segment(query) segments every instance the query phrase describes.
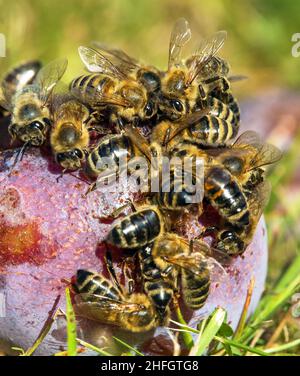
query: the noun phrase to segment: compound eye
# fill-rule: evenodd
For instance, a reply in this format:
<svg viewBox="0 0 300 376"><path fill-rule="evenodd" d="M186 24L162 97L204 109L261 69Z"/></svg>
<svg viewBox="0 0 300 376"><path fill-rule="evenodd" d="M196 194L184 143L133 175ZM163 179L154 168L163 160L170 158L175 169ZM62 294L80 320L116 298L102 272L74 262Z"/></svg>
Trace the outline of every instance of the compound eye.
<svg viewBox="0 0 300 376"><path fill-rule="evenodd" d="M51 124L51 122L49 118L43 118L43 122L47 125L50 126Z"/></svg>
<svg viewBox="0 0 300 376"><path fill-rule="evenodd" d="M30 123L29 128L30 126L30 129L38 130L43 131L44 129L44 124L38 121L33 121L35 122Z"/></svg>
<svg viewBox="0 0 300 376"><path fill-rule="evenodd" d="M172 100L171 103L172 107L178 112L183 112L184 109L182 103L178 100Z"/></svg>
<svg viewBox="0 0 300 376"><path fill-rule="evenodd" d="M58 163L60 163L64 161L65 159L65 154L63 153L59 153L56 155L56 159Z"/></svg>
<svg viewBox="0 0 300 376"><path fill-rule="evenodd" d="M74 149L73 154L79 158L80 159L84 158L83 157L83 152L79 149Z"/></svg>
<svg viewBox="0 0 300 376"><path fill-rule="evenodd" d="M153 115L153 106L151 102L148 102L146 105L144 111L145 109L145 113L147 117L148 116L149 117Z"/></svg>

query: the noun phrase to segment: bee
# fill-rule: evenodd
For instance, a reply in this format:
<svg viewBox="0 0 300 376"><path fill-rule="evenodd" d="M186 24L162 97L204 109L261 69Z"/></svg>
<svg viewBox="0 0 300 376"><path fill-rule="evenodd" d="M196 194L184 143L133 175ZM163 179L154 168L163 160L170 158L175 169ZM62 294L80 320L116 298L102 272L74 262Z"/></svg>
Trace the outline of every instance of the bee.
<svg viewBox="0 0 300 376"><path fill-rule="evenodd" d="M227 169L222 172L224 178L225 176L224 171L228 171L230 174L225 185L225 179L219 175L219 188L223 189L223 193L217 192L216 184L213 189L213 179L209 180L210 187L208 187L210 194L215 188L215 198L212 202L220 208L219 210L230 224L229 229L221 232L218 236L217 248L225 250L230 254L241 253L251 241L258 222L268 201L270 193L270 185L265 179L265 172L263 167L269 165L273 164L280 160L282 152L273 145L263 142L257 133L252 131L247 131L240 136L231 147L222 151L215 158L216 162L221 164ZM226 216L225 212L230 207L240 211L236 216ZM239 187L239 192L243 194L243 198L235 192L232 187L238 185Z"/></svg>
<svg viewBox="0 0 300 376"><path fill-rule="evenodd" d="M181 282L182 296L186 306L193 310L200 309L205 303L209 294L210 284L210 272L207 258L206 256L209 252L209 248L207 244L201 241L193 242L189 242L174 233L165 233L153 243L152 254L153 260L158 269L168 280L173 281L174 290L177 285L176 279L181 275Z"/></svg>
<svg viewBox="0 0 300 376"><path fill-rule="evenodd" d="M12 114L11 123L8 129L13 140L17 139L27 145L34 146L39 146L43 144L46 138L47 132L51 123L50 119L49 100L54 88L65 72L67 65L67 60L56 60L40 69L32 83L21 87L21 89L15 92L10 85L6 82L2 85L2 89L5 102L4 107Z"/></svg>
<svg viewBox="0 0 300 376"><path fill-rule="evenodd" d="M5 100L2 87L5 87L5 92L15 93L20 90L26 85L31 84L35 78L39 70L41 69L42 65L38 60L32 60L19 65L10 70L3 78L2 80L0 92L0 111L2 117L9 115L9 112L1 105Z"/></svg>
<svg viewBox="0 0 300 376"><path fill-rule="evenodd" d="M57 163L65 170L75 170L81 167L82 161L83 161L89 145L90 138L88 128L88 123L90 119L90 112L84 105L75 100L69 100L62 104L53 112L53 124L50 135L50 143Z"/></svg>
<svg viewBox="0 0 300 376"><path fill-rule="evenodd" d="M130 76L145 87L149 93L154 93L159 94L161 87L161 80L162 72L153 66L145 65L141 64L138 60L128 55L123 51L119 49L114 48L110 48L106 46L99 42L93 42L93 46L108 58L115 65L121 70L129 72Z"/></svg>
<svg viewBox="0 0 300 376"><path fill-rule="evenodd" d="M99 112L108 112L109 120L120 130L129 123L137 126L141 125L141 122L153 120L156 116L157 110L157 102L153 93L147 91L148 84L145 87L141 82L147 81L147 74L141 75L145 78L137 80L137 74L133 74L129 68L125 69L125 64L114 65L111 60L105 56L105 52L86 47L80 46L79 53L81 59L90 73L79 77L72 81L70 88L71 92L83 102L88 104ZM148 78L149 82L152 79Z"/></svg>
<svg viewBox="0 0 300 376"><path fill-rule="evenodd" d="M145 332L163 324L156 311L149 297L143 293L130 293L125 291L120 285L114 273L110 271L113 276L112 281L97 273L82 269L77 271L76 278L72 285L75 292L80 300L76 305L76 312L81 316L107 324L114 325L131 332ZM167 320L166 316L163 320Z"/></svg>
<svg viewBox="0 0 300 376"><path fill-rule="evenodd" d="M141 205L138 210L121 219L119 223L115 224L106 237L106 242L119 248L128 249L136 249L148 245L161 235L167 223L167 219L162 214L160 210L154 205Z"/></svg>
<svg viewBox="0 0 300 376"><path fill-rule="evenodd" d="M177 272L175 269L171 270L168 274L164 274L156 264L153 257L152 253L153 243L152 243L138 250L138 255L140 268L143 281L143 288L145 292L149 297L156 308L157 313L162 317L169 316L170 312L170 308L169 307L174 297L174 295L177 290Z"/></svg>
<svg viewBox="0 0 300 376"><path fill-rule="evenodd" d="M126 160L127 162L136 156L140 155L139 150L129 137L123 133L116 135L110 135L103 137L91 151L88 155L86 162L85 168L85 172L89 177L96 178L108 168L101 162L103 157L110 161L109 165L111 170L120 173L119 169L122 159Z"/></svg>
<svg viewBox="0 0 300 376"><path fill-rule="evenodd" d="M223 74L227 73L228 67L224 60L220 59L216 55L223 45L226 38L226 31L220 31L200 44L200 46L192 56L185 61L181 61L181 50L190 38L191 34L189 26L185 19L180 19L176 22L171 35L169 49L169 57L168 70L162 79L161 98L159 105L159 109L169 119L173 121L180 119L190 113L192 113L198 109L209 107L210 111L207 115L200 119L195 129L199 134L201 141L204 146L216 146L224 144L231 139L235 137L238 132L239 126L239 111L237 103L232 96L224 103L219 92L228 92L230 88L229 81ZM218 95L210 95L217 88Z"/></svg>

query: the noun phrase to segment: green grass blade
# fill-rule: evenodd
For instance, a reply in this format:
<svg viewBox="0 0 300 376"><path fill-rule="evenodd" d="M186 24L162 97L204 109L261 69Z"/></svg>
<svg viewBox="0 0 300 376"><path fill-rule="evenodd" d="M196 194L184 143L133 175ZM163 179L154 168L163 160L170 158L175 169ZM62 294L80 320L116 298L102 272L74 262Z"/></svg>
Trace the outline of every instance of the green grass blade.
<svg viewBox="0 0 300 376"><path fill-rule="evenodd" d="M210 318L208 323L204 329L203 330L202 335L201 333L199 334L195 343L193 347L190 352L190 355L194 355L199 356L203 355L210 344L214 339L215 336L221 327L226 317L226 313L224 309L220 308L217 308Z"/></svg>
<svg viewBox="0 0 300 376"><path fill-rule="evenodd" d="M138 355L140 356L144 356L144 354L143 354L139 351L130 345L116 337L113 336L113 339L117 341L117 342L121 344L128 349L132 351Z"/></svg>
<svg viewBox="0 0 300 376"><path fill-rule="evenodd" d="M193 343L194 345L192 334L187 331L182 331L181 334L186 347L188 348L186 349L190 349L193 347ZM182 315L180 308L179 307L176 309L176 313L179 323L187 327L189 327L188 326Z"/></svg>
<svg viewBox="0 0 300 376"><path fill-rule="evenodd" d="M265 350L266 353L270 354L279 353L281 352L289 349L300 345L300 339L295 340L288 343L284 344L283 345L268 349Z"/></svg>
<svg viewBox="0 0 300 376"><path fill-rule="evenodd" d="M234 347L238 349L253 353L259 355L263 356L267 356L268 355L267 352L259 349L248 346L236 341L232 340L231 340L217 336L215 336L215 340L219 341L220 342L225 345L230 345L228 346ZM241 355L243 354L238 354Z"/></svg>
<svg viewBox="0 0 300 376"><path fill-rule="evenodd" d="M80 345L85 347L98 353L103 356L113 356L112 354L106 351L86 342L85 341L78 338L76 340Z"/></svg>
<svg viewBox="0 0 300 376"><path fill-rule="evenodd" d="M284 304L286 303L300 285L300 277L299 273L300 267L300 255L295 258L295 259L288 269L284 274L272 291L272 292L264 297L259 304L247 327L245 328L244 332L241 337L241 342L245 342L250 339L257 327L265 321L271 318L274 313Z"/></svg>
<svg viewBox="0 0 300 376"><path fill-rule="evenodd" d="M68 289L67 287L65 291L66 295L66 308L67 330L67 342L68 356L76 356L77 354L77 347L76 336L77 338L76 329L76 321L72 303L71 300L69 287Z"/></svg>

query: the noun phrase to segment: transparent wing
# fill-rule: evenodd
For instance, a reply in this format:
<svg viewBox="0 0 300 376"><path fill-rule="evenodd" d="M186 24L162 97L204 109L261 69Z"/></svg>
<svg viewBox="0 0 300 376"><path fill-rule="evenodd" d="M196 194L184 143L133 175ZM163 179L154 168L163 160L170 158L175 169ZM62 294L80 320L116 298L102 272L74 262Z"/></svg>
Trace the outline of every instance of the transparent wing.
<svg viewBox="0 0 300 376"><path fill-rule="evenodd" d="M271 184L267 181L263 181L263 182L253 189L253 191L251 195L248 199L249 209L250 207L251 216L252 216L258 221L268 203L270 197L271 191Z"/></svg>
<svg viewBox="0 0 300 376"><path fill-rule="evenodd" d="M123 51L121 49L111 48L102 43L97 41L92 41L92 45L110 60L113 64L117 66L121 71L129 73L133 70L139 67L139 62L134 58L128 55Z"/></svg>
<svg viewBox="0 0 300 376"><path fill-rule="evenodd" d="M282 152L275 146L271 144L265 143L256 132L252 131L246 131L237 139L233 145L233 149L234 148L245 150L252 154L253 156L251 159L250 165L248 169L249 170L267 165L272 164L280 160L282 156Z"/></svg>
<svg viewBox="0 0 300 376"><path fill-rule="evenodd" d="M88 70L89 72L96 73L100 73L106 75L110 77L115 78L122 80L126 78L126 75L106 57L100 52L94 49L88 47L80 46L78 49L79 54L82 61Z"/></svg>
<svg viewBox="0 0 300 376"><path fill-rule="evenodd" d="M120 314L125 315L123 314L139 311L142 307L138 304L132 303L128 303L124 301L121 301L109 299L104 299L100 297L102 299L94 302L88 301L83 301L79 302L74 305L75 311L77 315L105 323L109 323L117 325L120 325Z"/></svg>
<svg viewBox="0 0 300 376"><path fill-rule="evenodd" d="M188 77L187 81L187 85L191 84L200 72L203 67L214 57L223 46L227 36L227 31L219 31L213 35L213 36L202 41L200 45L194 54L190 65Z"/></svg>
<svg viewBox="0 0 300 376"><path fill-rule="evenodd" d="M47 101L54 88L61 78L65 72L67 67L68 63L67 59L56 59L48 64L39 71L35 80L34 83L39 85L41 92L41 96L45 103Z"/></svg>
<svg viewBox="0 0 300 376"><path fill-rule="evenodd" d="M176 22L171 33L169 47L168 69L175 65L178 65L180 62L182 49L186 43L190 40L191 36L191 31L187 20L183 18L179 18Z"/></svg>

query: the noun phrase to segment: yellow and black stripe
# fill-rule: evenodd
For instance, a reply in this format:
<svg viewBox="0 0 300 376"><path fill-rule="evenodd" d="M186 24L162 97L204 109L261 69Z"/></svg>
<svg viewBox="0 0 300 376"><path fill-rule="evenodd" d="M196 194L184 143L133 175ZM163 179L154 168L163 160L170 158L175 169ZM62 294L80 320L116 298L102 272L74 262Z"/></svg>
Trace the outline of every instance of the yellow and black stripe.
<svg viewBox="0 0 300 376"><path fill-rule="evenodd" d="M200 309L205 303L209 294L210 286L210 273L208 267L207 262L203 260L199 266L199 270L197 274L190 271L188 269L182 268L182 282L183 298L187 306L192 309Z"/></svg>
<svg viewBox="0 0 300 376"><path fill-rule="evenodd" d="M160 234L163 228L162 221L157 209L153 207L149 207L129 215L116 224L109 233L106 240L109 243L120 248L135 248L142 247L154 241Z"/></svg>

